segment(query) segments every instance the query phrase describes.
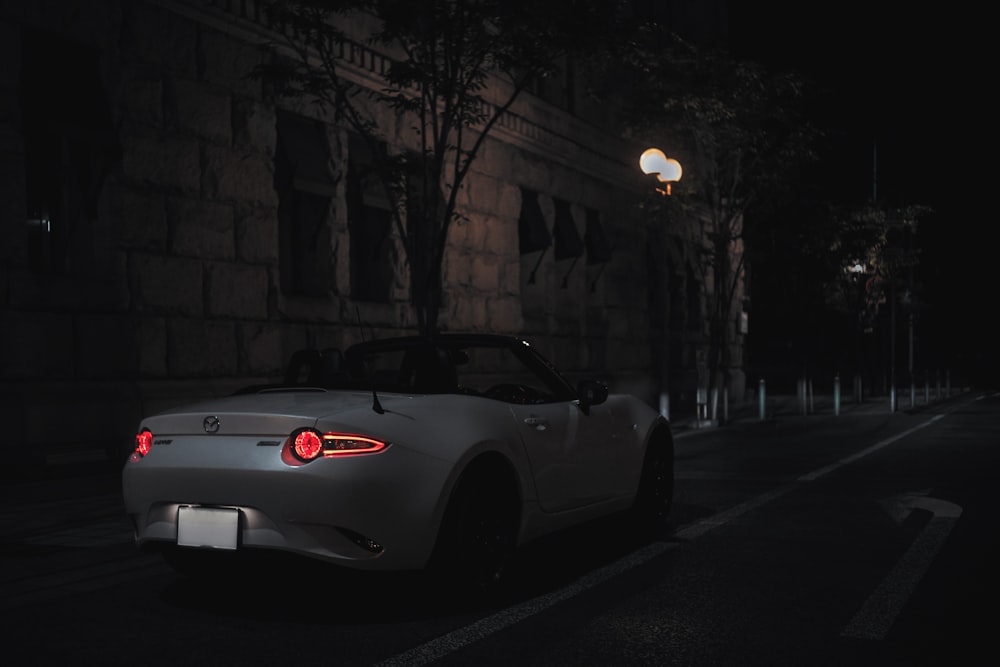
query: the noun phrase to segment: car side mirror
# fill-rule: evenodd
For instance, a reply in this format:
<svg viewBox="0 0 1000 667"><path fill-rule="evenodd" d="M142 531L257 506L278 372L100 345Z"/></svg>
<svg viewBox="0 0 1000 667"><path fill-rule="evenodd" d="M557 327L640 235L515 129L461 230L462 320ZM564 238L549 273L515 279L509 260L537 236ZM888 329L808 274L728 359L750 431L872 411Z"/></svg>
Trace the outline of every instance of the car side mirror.
<svg viewBox="0 0 1000 667"><path fill-rule="evenodd" d="M606 401L608 396L608 389L607 385L601 382L593 380L581 380L577 386L577 391L579 404L584 414L589 414L591 406L598 405Z"/></svg>

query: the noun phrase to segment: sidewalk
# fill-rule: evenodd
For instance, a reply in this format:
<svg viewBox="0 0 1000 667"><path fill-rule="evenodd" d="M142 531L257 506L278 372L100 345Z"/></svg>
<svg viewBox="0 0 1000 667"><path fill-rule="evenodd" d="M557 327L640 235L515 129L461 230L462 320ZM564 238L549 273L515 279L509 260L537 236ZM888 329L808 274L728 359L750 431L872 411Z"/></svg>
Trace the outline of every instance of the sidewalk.
<svg viewBox="0 0 1000 667"><path fill-rule="evenodd" d="M726 411L720 402L715 419L712 418L710 406L700 417L688 410L670 415L671 426L675 432L681 432L722 427L731 424L758 421L773 421L777 419L818 416L831 416L890 415L894 413L913 413L967 394L971 390L967 388L952 388L949 393L917 392L912 401L909 392L897 393L895 410L890 409L890 397L886 395L867 397L859 402L850 395L840 397L839 404L835 402L834 396L829 394L814 396L806 400L796 395L785 395L765 396L763 409L756 397L742 401L730 403Z"/></svg>

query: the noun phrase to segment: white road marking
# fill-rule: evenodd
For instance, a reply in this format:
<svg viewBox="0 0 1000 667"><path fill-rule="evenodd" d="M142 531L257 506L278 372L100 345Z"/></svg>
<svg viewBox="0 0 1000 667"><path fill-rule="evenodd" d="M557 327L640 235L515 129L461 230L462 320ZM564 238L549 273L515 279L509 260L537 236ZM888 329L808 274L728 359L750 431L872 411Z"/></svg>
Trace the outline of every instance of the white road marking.
<svg viewBox="0 0 1000 667"><path fill-rule="evenodd" d="M884 638L942 547L962 512L962 508L952 503L934 498L914 498L909 505L913 508L922 508L931 511L934 516L914 542L842 631L840 636L859 639L880 640Z"/></svg>
<svg viewBox="0 0 1000 667"><path fill-rule="evenodd" d="M391 667L415 667L431 663L540 612L558 603L576 596L611 578L640 565L678 546L680 542L655 542L615 562L593 571L567 587L509 608L382 661L378 666ZM799 487L801 482L813 481L934 423L946 415L941 414L851 456L802 476L798 480L758 496L736 506L695 522L675 532L674 536L685 541L690 541L780 497Z"/></svg>
<svg viewBox="0 0 1000 667"><path fill-rule="evenodd" d="M844 466L879 450L933 423L938 420L944 418L945 414L939 414L926 421L896 435L879 442L870 447L838 461L830 465L807 474L799 478L802 481L813 481Z"/></svg>
<svg viewBox="0 0 1000 667"><path fill-rule="evenodd" d="M383 666L412 665L424 665L432 662L544 610L559 602L569 599L609 579L646 562L674 547L677 543L654 542L611 564L590 572L575 582L561 589L506 609L405 652L392 657L378 664Z"/></svg>

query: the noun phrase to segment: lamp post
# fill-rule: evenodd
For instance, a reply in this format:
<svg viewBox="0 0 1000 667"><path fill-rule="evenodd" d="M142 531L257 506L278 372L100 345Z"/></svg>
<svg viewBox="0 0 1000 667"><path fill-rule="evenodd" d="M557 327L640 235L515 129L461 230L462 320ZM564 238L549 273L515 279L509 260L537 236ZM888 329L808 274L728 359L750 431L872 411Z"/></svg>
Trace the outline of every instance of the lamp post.
<svg viewBox="0 0 1000 667"><path fill-rule="evenodd" d="M656 187L656 192L668 197L671 193L671 183L679 181L683 172L678 161L667 157L659 148L648 148L641 155L639 161L640 168L644 174L655 174L658 182L662 187ZM669 354L670 322L669 313L663 319L662 327L661 356L659 367L659 412L665 419L670 420L669 363ZM665 305L669 307L669 296L664 296ZM664 290L665 295L669 294L669 290Z"/></svg>

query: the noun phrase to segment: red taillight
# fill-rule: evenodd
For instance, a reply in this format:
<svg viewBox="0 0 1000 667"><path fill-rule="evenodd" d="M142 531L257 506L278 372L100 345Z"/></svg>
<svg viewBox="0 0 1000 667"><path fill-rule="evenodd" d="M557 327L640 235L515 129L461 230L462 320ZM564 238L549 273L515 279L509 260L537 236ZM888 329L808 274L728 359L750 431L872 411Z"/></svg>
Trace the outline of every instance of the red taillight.
<svg viewBox="0 0 1000 667"><path fill-rule="evenodd" d="M318 432L311 430L303 430L293 435L292 444L292 450L296 457L303 461L310 461L318 457L322 451L323 445L321 437Z"/></svg>
<svg viewBox="0 0 1000 667"><path fill-rule="evenodd" d="M153 435L149 429L144 429L135 435L135 450L141 457L145 457L150 452L153 442Z"/></svg>
<svg viewBox="0 0 1000 667"><path fill-rule="evenodd" d="M324 433L323 438L324 443L323 452L324 457L353 454L374 453L380 451L387 446L385 442L359 435L334 433Z"/></svg>
<svg viewBox="0 0 1000 667"><path fill-rule="evenodd" d="M386 442L356 434L332 433L322 433L313 429L301 429L292 433L286 445L285 451L293 456L284 456L285 462L294 465L298 465L312 461L320 457L328 458L364 454L370 454L380 452L388 446Z"/></svg>

